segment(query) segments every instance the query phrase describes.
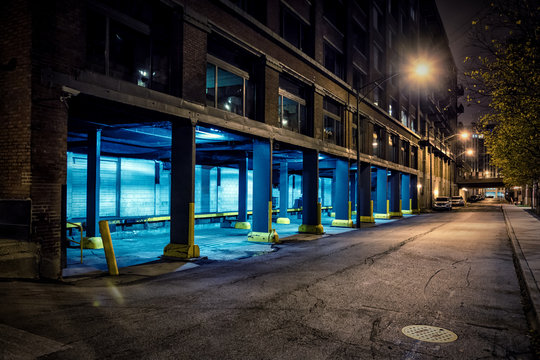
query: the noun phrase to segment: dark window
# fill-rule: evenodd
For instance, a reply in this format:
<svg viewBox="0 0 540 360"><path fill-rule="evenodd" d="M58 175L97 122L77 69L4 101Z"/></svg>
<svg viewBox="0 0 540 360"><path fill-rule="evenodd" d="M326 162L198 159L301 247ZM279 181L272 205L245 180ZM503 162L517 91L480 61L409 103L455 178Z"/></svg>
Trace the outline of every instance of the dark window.
<svg viewBox="0 0 540 360"><path fill-rule="evenodd" d="M401 164L405 166L409 167L410 162L409 159L409 143L405 141L402 141L401 152L402 160Z"/></svg>
<svg viewBox="0 0 540 360"><path fill-rule="evenodd" d="M278 100L278 110L279 122L281 126L286 129L306 135L311 135L311 125L308 121L306 94L305 86L299 84L293 80L289 80L282 76L280 79L280 86Z"/></svg>
<svg viewBox="0 0 540 360"><path fill-rule="evenodd" d="M389 111L388 111L390 116L396 119L398 119L399 110L397 101L396 100L392 98L390 101L389 107Z"/></svg>
<svg viewBox="0 0 540 360"><path fill-rule="evenodd" d="M220 109L232 112L252 119L256 119L257 102L256 95L255 63L258 59L225 38L213 33L208 36L208 57L206 81L206 102L207 106L216 107Z"/></svg>
<svg viewBox="0 0 540 360"><path fill-rule="evenodd" d="M368 55L368 44L369 38L367 33L358 23L354 23L353 28L353 43L357 50L358 50L367 57Z"/></svg>
<svg viewBox="0 0 540 360"><path fill-rule="evenodd" d="M283 38L293 45L307 54L311 56L313 55L313 47L312 42L311 27L284 6L282 6L281 29L281 34Z"/></svg>
<svg viewBox="0 0 540 360"><path fill-rule="evenodd" d="M358 5L362 10L365 14L368 14L369 10L370 2L369 0L355 0Z"/></svg>
<svg viewBox="0 0 540 360"><path fill-rule="evenodd" d="M373 89L373 100L374 104L378 106L383 109L385 109L385 105L384 90L383 90L382 86L375 86Z"/></svg>
<svg viewBox="0 0 540 360"><path fill-rule="evenodd" d="M389 161L395 162L397 163L399 159L398 154L398 149L399 138L397 135L391 134L388 137L388 141Z"/></svg>
<svg viewBox="0 0 540 360"><path fill-rule="evenodd" d="M373 60L376 71L377 70L380 72L384 73L384 55L382 51L378 46L374 46L373 49L373 53L374 57Z"/></svg>
<svg viewBox="0 0 540 360"><path fill-rule="evenodd" d="M343 33L345 32L346 19L346 15L345 8L341 0L324 0L323 9L323 16L333 25L340 31Z"/></svg>
<svg viewBox="0 0 540 360"><path fill-rule="evenodd" d="M373 26L379 33L384 34L384 20L382 12L376 7L374 5L373 10Z"/></svg>
<svg viewBox="0 0 540 360"><path fill-rule="evenodd" d="M140 86L164 92L169 92L169 76L170 44L167 39L172 25L172 17L168 16L171 10L159 5L148 6L144 3L139 1L129 2L121 1L117 2L110 2L111 7L117 8L133 18L125 17L122 22L108 15L115 11L102 9L98 10L88 9L86 29L87 33L87 66L89 70L134 83Z"/></svg>
<svg viewBox="0 0 540 360"><path fill-rule="evenodd" d="M336 49L328 43L324 43L324 66L334 74L339 77L343 79L344 77L344 56Z"/></svg>
<svg viewBox="0 0 540 360"><path fill-rule="evenodd" d="M373 154L374 156L381 157L382 148L382 142L383 132L381 127L377 125L374 125L373 138L372 144Z"/></svg>
<svg viewBox="0 0 540 360"><path fill-rule="evenodd" d="M389 11L395 20L398 21L399 11L399 1L397 0L390 0L389 3L390 9Z"/></svg>
<svg viewBox="0 0 540 360"><path fill-rule="evenodd" d="M231 0L231 2L247 13L252 16L259 21L264 24L266 24L266 0L256 0L258 1L250 0Z"/></svg>
<svg viewBox="0 0 540 360"><path fill-rule="evenodd" d="M418 169L418 149L416 146L412 146L411 149L411 167L415 169Z"/></svg>
<svg viewBox="0 0 540 360"><path fill-rule="evenodd" d="M357 90L363 90L367 83L367 75L359 69L355 68L353 68L353 88Z"/></svg>
<svg viewBox="0 0 540 360"><path fill-rule="evenodd" d="M323 139L328 142L333 143L340 146L344 145L343 127L342 120L343 110L343 106L333 100L328 98L324 98L323 105L323 117L324 115L323 124Z"/></svg>

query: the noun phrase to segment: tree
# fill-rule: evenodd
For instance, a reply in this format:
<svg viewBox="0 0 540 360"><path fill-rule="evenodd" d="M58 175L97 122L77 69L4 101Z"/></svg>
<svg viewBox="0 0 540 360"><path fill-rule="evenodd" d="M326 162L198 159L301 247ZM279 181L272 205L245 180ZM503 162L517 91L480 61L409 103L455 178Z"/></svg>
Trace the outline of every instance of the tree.
<svg viewBox="0 0 540 360"><path fill-rule="evenodd" d="M493 164L501 168L505 183L509 186L515 185L538 184L540 177L540 87L539 59L540 49L539 43L540 29L538 20L540 16L540 6L537 0L502 0L492 2L482 17L473 21L474 29L473 34L474 40L482 51L480 56L473 58L466 58L470 69L466 74L470 81L467 101L481 102L483 98L488 100L490 110L479 119L482 127L488 152L492 157Z"/></svg>

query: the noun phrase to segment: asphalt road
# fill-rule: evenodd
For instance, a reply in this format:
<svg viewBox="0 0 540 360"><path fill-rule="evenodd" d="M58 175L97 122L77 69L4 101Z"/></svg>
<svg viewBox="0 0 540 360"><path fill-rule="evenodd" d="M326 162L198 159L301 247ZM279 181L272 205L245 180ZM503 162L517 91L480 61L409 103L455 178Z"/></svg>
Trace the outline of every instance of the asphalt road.
<svg viewBox="0 0 540 360"><path fill-rule="evenodd" d="M5 358L90 359L98 358L153 359L476 359L531 359L530 340L502 213L495 203L487 203L453 212L426 214L397 221L389 224L310 241L280 244L277 252L235 261L206 263L188 270L137 283L103 286L107 280L81 282L69 285L26 282L0 282L0 354ZM401 329L409 325L429 325L450 330L458 336L457 340L445 343L419 341L405 336Z"/></svg>

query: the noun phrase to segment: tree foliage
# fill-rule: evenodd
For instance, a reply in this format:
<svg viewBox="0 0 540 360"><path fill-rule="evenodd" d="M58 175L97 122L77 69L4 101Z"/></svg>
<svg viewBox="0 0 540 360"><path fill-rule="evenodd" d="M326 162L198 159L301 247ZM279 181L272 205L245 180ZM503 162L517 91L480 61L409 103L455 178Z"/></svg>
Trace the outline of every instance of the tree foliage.
<svg viewBox="0 0 540 360"><path fill-rule="evenodd" d="M507 185L518 185L536 183L540 178L540 84L539 63L540 6L537 0L502 0L492 2L482 17L474 20L474 41L482 49L482 55L474 58L467 58L470 70L466 74L471 81L467 101L480 102L482 98L488 98L490 110L480 118L480 124L483 128L485 143L494 165L502 169L504 180Z"/></svg>

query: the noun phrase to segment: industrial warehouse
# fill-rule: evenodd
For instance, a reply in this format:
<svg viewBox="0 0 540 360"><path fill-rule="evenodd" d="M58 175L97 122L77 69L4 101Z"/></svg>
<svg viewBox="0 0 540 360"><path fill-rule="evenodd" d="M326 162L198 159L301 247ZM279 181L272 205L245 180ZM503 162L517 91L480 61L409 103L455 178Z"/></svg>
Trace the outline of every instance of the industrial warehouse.
<svg viewBox="0 0 540 360"><path fill-rule="evenodd" d="M74 262L84 262L90 247L100 247L99 220L107 220L115 244L143 260L208 258L205 241L220 249L239 245L250 248L237 256L273 250L271 245L292 234L321 234L352 229L383 219L399 218L431 208L433 197L458 195L456 158L461 148L447 140L457 133L459 107L456 69L434 1L289 0L241 1L214 0L60 1L46 2L11 2L3 8L2 33L18 34L2 40L2 101L4 130L0 135L0 196L4 250L0 257L0 277L61 278ZM151 246L160 251L144 257L138 253ZM135 243L120 245L128 237Z"/></svg>

